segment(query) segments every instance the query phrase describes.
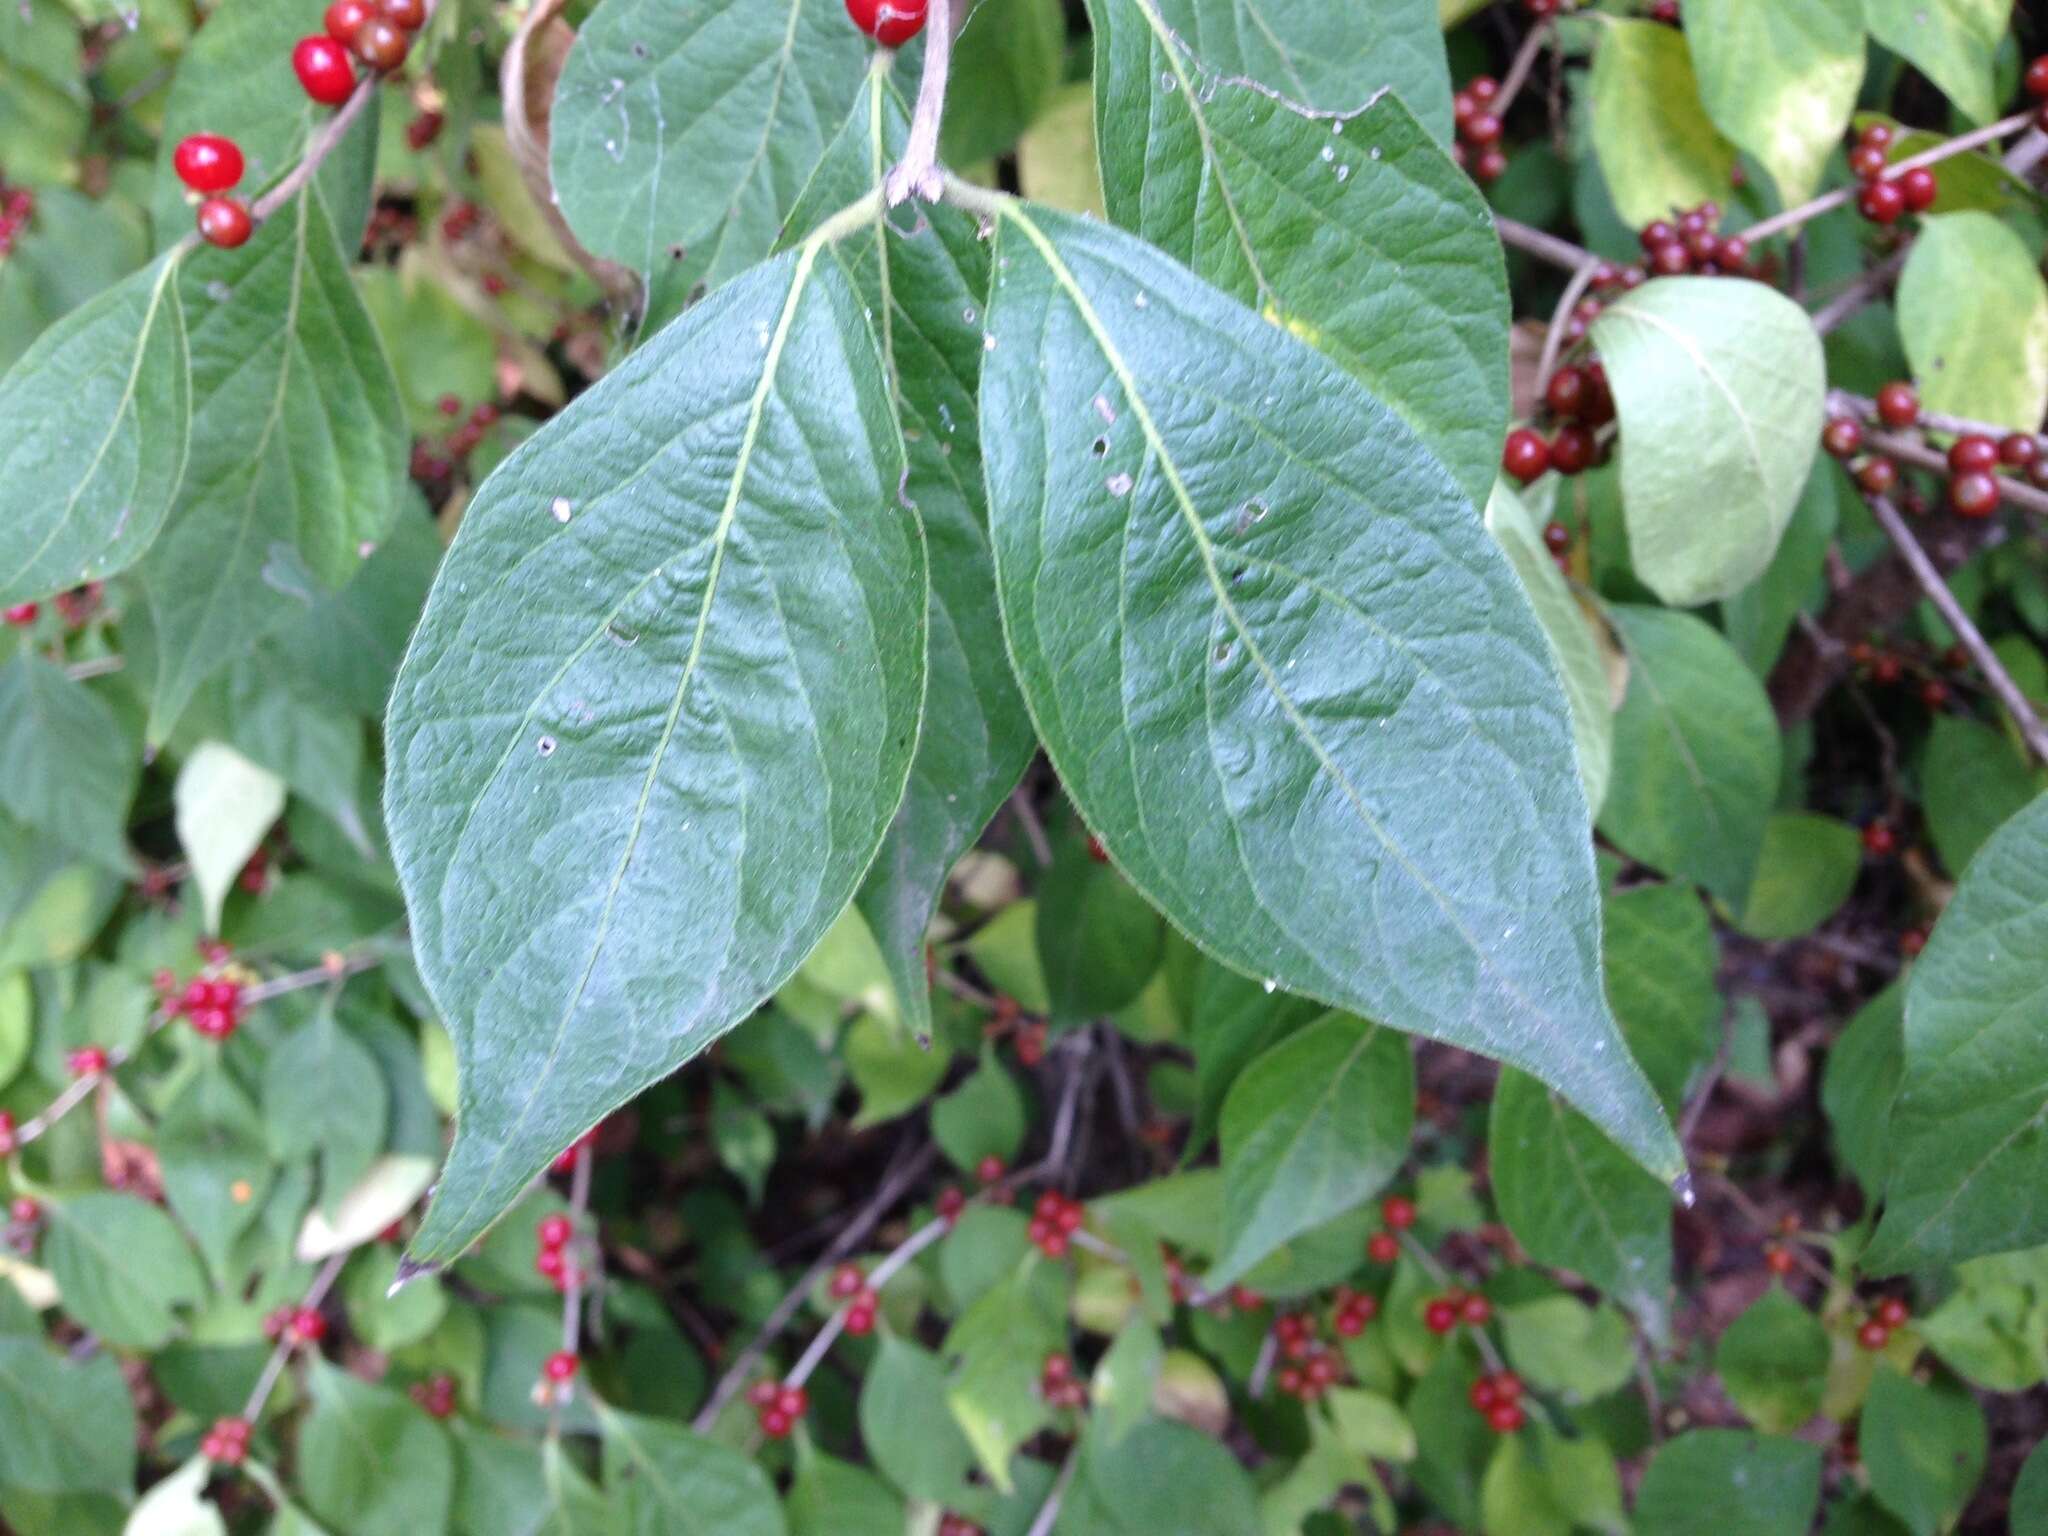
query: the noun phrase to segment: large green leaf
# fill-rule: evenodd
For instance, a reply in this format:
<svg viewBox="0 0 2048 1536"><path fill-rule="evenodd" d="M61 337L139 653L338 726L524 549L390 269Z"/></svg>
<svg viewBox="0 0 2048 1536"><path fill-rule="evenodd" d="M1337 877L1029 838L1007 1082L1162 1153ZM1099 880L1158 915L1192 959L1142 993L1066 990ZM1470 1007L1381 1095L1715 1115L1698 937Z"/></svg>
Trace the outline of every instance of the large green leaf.
<svg viewBox="0 0 2048 1536"><path fill-rule="evenodd" d="M1592 146L1617 212L1635 228L1708 200L1728 198L1737 148L1718 132L1703 105L1684 33L1653 22L1602 19L1590 82Z"/></svg>
<svg viewBox="0 0 2048 1536"><path fill-rule="evenodd" d="M177 263L167 256L102 293L52 326L0 381L0 419L9 424L0 451L0 479L9 486L10 514L0 526L0 603L31 599L126 568L145 551L164 523L185 468L191 409L184 316L175 280Z"/></svg>
<svg viewBox="0 0 2048 1536"><path fill-rule="evenodd" d="M1271 5L1268 0L1152 0L1164 25L1184 43L1209 77L1238 77L1311 109L1346 111L1361 107L1383 88L1392 87L1441 140L1451 136L1451 96L1448 65L1435 6L1428 0L1377 0L1371 5Z"/></svg>
<svg viewBox="0 0 2048 1536"><path fill-rule="evenodd" d="M1757 1435L1733 1429L1694 1429L1662 1444L1654 1455L1637 1494L1636 1527L1659 1536L1803 1536L1810 1528L1820 1500L1821 1448L1783 1437Z"/></svg>
<svg viewBox="0 0 2048 1536"><path fill-rule="evenodd" d="M407 463L402 404L388 363L351 281L325 194L317 183L264 223L243 248L195 252L181 266L180 291L188 323L192 378L192 449L171 518L141 564L158 647L151 725L160 740L199 685L306 609L320 591L342 587L391 525Z"/></svg>
<svg viewBox="0 0 2048 1536"><path fill-rule="evenodd" d="M1665 1190L1635 1166L1583 1118L1535 1080L1511 1069L1501 1072L1489 1118L1489 1157L1499 1214L1536 1262L1577 1272L1635 1313L1651 1336L1662 1337L1666 1325L1672 1261L1669 1202Z"/></svg>
<svg viewBox="0 0 2048 1536"><path fill-rule="evenodd" d="M39 1336L0 1336L0 1486L53 1494L104 1491L126 1497L134 1483L136 1463L135 1409L118 1361L106 1351L84 1360L73 1360L48 1348Z"/></svg>
<svg viewBox="0 0 2048 1536"><path fill-rule="evenodd" d="M1942 714L1933 720L1921 764L1923 809L1935 847L1950 872L1960 874L1994 832L2048 786L2022 749L1997 729L1961 716Z"/></svg>
<svg viewBox="0 0 2048 1536"><path fill-rule="evenodd" d="M1632 562L1637 575L1669 605L1692 606L1736 593L1765 573L1808 483L1824 416L1825 364L1819 339L1800 306L1763 284L1724 277L1656 279L1605 307L1591 333L1608 372L1621 424L1621 488Z"/></svg>
<svg viewBox="0 0 2048 1536"><path fill-rule="evenodd" d="M1599 828L1629 855L1664 872L1692 879L1728 903L1739 905L1747 898L1779 782L1782 746L1774 714L1758 680L1711 627L1689 614L1647 607L1618 606L1609 610L1624 639L1630 662L1627 692L1615 723L1615 769Z"/></svg>
<svg viewBox="0 0 2048 1536"><path fill-rule="evenodd" d="M768 1477L751 1458L695 1434L679 1424L613 1411L599 1401L607 1486L620 1496L629 1531L636 1536L784 1536L783 1515Z"/></svg>
<svg viewBox="0 0 2048 1536"><path fill-rule="evenodd" d="M976 1453L946 1403L947 1373L942 1360L916 1345L890 1335L884 1338L875 1361L865 1374L858 1401L863 1441L878 1470L910 1497L945 1505L963 1500Z"/></svg>
<svg viewBox="0 0 2048 1536"><path fill-rule="evenodd" d="M1729 1325L1716 1347L1713 1365L1732 1401L1758 1428L1772 1433L1795 1431L1820 1411L1831 1355L1831 1340L1825 1327L1809 1309L1776 1286L1764 1294Z"/></svg>
<svg viewBox="0 0 2048 1536"><path fill-rule="evenodd" d="M640 272L648 280L647 327L659 327L706 289L727 281L768 254L828 141L843 122L860 88L867 46L837 0L608 0L580 27L558 82L550 121L552 182L562 211L586 248Z"/></svg>
<svg viewBox="0 0 2048 1536"><path fill-rule="evenodd" d="M129 736L112 710L85 684L67 677L62 669L26 648L0 669L0 770L0 809L37 833L112 870L127 872L133 864L124 833L140 770Z"/></svg>
<svg viewBox="0 0 2048 1536"><path fill-rule="evenodd" d="M164 1212L131 1195L95 1192L50 1205L50 1229L43 1256L59 1288L67 1315L113 1347L150 1350L165 1344L179 1328L178 1309L202 1298L206 1282L187 1242Z"/></svg>
<svg viewBox="0 0 2048 1536"><path fill-rule="evenodd" d="M1247 1536L1260 1528L1254 1486L1234 1456L1216 1440L1181 1423L1156 1419L1141 1425L1114 1444L1090 1441L1079 1480L1094 1497L1098 1510L1115 1524L1100 1528L1103 1536Z"/></svg>
<svg viewBox="0 0 2048 1536"><path fill-rule="evenodd" d="M1940 88L1966 117L1981 124L1990 121L1998 109L1993 76L1994 60L2013 13L2008 0L1862 0L1872 37L1885 47L1905 57Z"/></svg>
<svg viewBox="0 0 2048 1536"><path fill-rule="evenodd" d="M1933 1536L1963 1511L1984 1471L1988 1434L1984 1413L1968 1389L1950 1379L1922 1384L1893 1370L1878 1370L1858 1422L1859 1444L1875 1497L1919 1536ZM2015 1536L2025 1528L2013 1525Z"/></svg>
<svg viewBox="0 0 2048 1536"><path fill-rule="evenodd" d="M1862 0L1695 0L1684 29L1705 110L1729 139L1756 157L1770 171L1782 202L1788 205L1808 199L1818 186L1827 161L1850 122L1863 77L1866 51Z"/></svg>
<svg viewBox="0 0 2048 1536"><path fill-rule="evenodd" d="M300 1431L297 1449L297 1483L312 1514L332 1529L353 1536L440 1536L448 1527L455 1477L455 1459L446 1432L399 1392L366 1381L317 1359L308 1376L313 1409Z"/></svg>
<svg viewBox="0 0 2048 1536"><path fill-rule="evenodd" d="M1991 213L1963 212L1925 219L1899 281L1897 305L1899 333L1925 408L2032 432L2048 409L2048 286L2026 241Z"/></svg>
<svg viewBox="0 0 2048 1536"><path fill-rule="evenodd" d="M1406 1156L1414 1116L1415 1086L1409 1043L1397 1034L1347 1014L1334 1012L1264 1052L1239 1075L1224 1104L1221 1127L1224 1196L1221 1250L1206 1283L1211 1290L1229 1285L1294 1237L1362 1205L1386 1183Z"/></svg>
<svg viewBox="0 0 2048 1536"><path fill-rule="evenodd" d="M1505 560L1446 471L1395 417L1341 370L1125 233L1008 201L1001 204L982 413L1007 427L985 441L1004 627L1023 691L1064 785L1131 881L1211 955L1308 996L1522 1065L1570 1095L1648 1166L1675 1178L1683 1159L1645 1081L1621 1047L1600 987L1593 875L1568 717L1547 643Z"/></svg>
<svg viewBox="0 0 2048 1536"><path fill-rule="evenodd" d="M740 1021L785 981L846 905L879 848L907 780L924 686L926 563L916 515L898 499L903 460L881 363L851 283L815 244L761 266L663 333L537 433L489 479L467 511L395 688L389 721L388 823L411 914L420 971L444 1014L462 1065L457 1143L412 1257L442 1263L462 1251L569 1140Z"/></svg>
<svg viewBox="0 0 2048 1536"><path fill-rule="evenodd" d="M1844 1162L1867 1192L1878 1193L1884 1188L1891 1144L1890 1126L1903 1060L1902 1035L1905 987L1895 983L1865 1005L1836 1039L1828 1055L1821 1091L1822 1104Z"/></svg>
<svg viewBox="0 0 2048 1536"><path fill-rule="evenodd" d="M1350 114L1308 113L1252 81L1208 78L1160 13L1160 0L1096 0L1095 21L1097 139L1108 211L1115 221L1167 251L1203 277L1330 355L1403 417L1441 457L1475 505L1483 505L1496 474L1508 406L1508 295L1502 253L1482 196L1397 95L1385 94Z"/></svg>
<svg viewBox="0 0 2048 1536"><path fill-rule="evenodd" d="M1863 1263L1879 1274L2048 1242L2048 1038L2040 1027L2048 986L2048 795L2043 795L2000 830L1973 859L1908 979L1900 1092L1891 1119L1886 1210Z"/></svg>
<svg viewBox="0 0 2048 1536"><path fill-rule="evenodd" d="M1596 621L1585 610L1543 542L1539 528L1524 502L1504 480L1498 478L1485 502L1485 520L1520 579L1548 639L1559 668L1571 714L1577 760L1589 807L1596 816L1605 798L1612 766L1613 711L1606 660L1594 628Z"/></svg>

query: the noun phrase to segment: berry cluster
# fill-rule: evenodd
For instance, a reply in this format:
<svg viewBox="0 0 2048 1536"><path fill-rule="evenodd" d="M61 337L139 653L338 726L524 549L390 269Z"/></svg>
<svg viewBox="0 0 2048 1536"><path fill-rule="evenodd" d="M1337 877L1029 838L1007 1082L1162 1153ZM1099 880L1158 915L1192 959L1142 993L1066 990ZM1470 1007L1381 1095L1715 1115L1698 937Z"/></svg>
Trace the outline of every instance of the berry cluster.
<svg viewBox="0 0 2048 1536"><path fill-rule="evenodd" d="M1492 1318L1490 1301L1482 1294L1454 1287L1442 1295L1429 1299L1423 1308L1423 1322L1428 1331L1441 1335L1449 1334L1461 1324L1475 1328L1484 1327Z"/></svg>
<svg viewBox="0 0 2048 1536"><path fill-rule="evenodd" d="M1545 389L1545 407L1558 425L1549 440L1533 427L1512 430L1503 445L1502 468L1524 485L1550 471L1573 477L1604 461L1612 441L1600 438L1598 430L1614 420L1615 406L1602 363L1595 360L1582 365L1568 365L1557 370Z"/></svg>
<svg viewBox="0 0 2048 1536"><path fill-rule="evenodd" d="M580 1284L582 1277L567 1250L575 1236L574 1225L568 1216L555 1212L542 1218L536 1225L536 1253L534 1264L536 1273L547 1279L558 1292L566 1293L572 1285Z"/></svg>
<svg viewBox="0 0 2048 1536"><path fill-rule="evenodd" d="M1906 1325L1910 1318L1910 1310L1904 1299L1889 1295L1878 1302L1867 1319L1857 1329L1857 1341L1860 1347L1871 1352L1878 1352L1886 1348L1893 1333Z"/></svg>
<svg viewBox="0 0 2048 1536"><path fill-rule="evenodd" d="M858 29L887 48L898 48L913 38L926 24L929 0L845 0L848 15Z"/></svg>
<svg viewBox="0 0 2048 1536"><path fill-rule="evenodd" d="M25 1256L33 1252L43 1215L41 1204L31 1197L23 1195L14 1197L9 1207L9 1219L5 1235L7 1246Z"/></svg>
<svg viewBox="0 0 2048 1536"><path fill-rule="evenodd" d="M755 1384L749 1391L747 1400L755 1408L758 1426L763 1434L771 1439L787 1438L808 1410L809 1400L805 1387L766 1379Z"/></svg>
<svg viewBox="0 0 2048 1536"><path fill-rule="evenodd" d="M865 1274L859 1266L851 1263L840 1266L830 1279L828 1290L832 1299L847 1302L844 1319L844 1332L855 1337L862 1337L872 1333L876 1325L879 1301L877 1293L868 1285Z"/></svg>
<svg viewBox="0 0 2048 1536"><path fill-rule="evenodd" d="M438 1374L424 1382L414 1384L410 1390L411 1399L433 1418L444 1421L453 1416L457 1407L457 1388L454 1378L446 1374Z"/></svg>
<svg viewBox="0 0 2048 1536"><path fill-rule="evenodd" d="M242 1019L244 1006L242 982L231 975L219 974L194 976L179 990L172 972L167 969L157 972L154 981L164 1013L170 1018L183 1017L189 1019L195 1032L206 1039L225 1040L234 1034Z"/></svg>
<svg viewBox="0 0 2048 1536"><path fill-rule="evenodd" d="M2000 471L2023 475L2038 485L2048 480L2048 457L2044 457L2038 436L2016 431L1997 438L1979 432L1959 435L1947 450L1947 506L1959 517L1974 519L1989 517L1999 507L2003 493ZM1899 485L1900 473L1895 461L1878 453L1860 457L1865 441L1862 423L1852 416L1831 417L1822 430L1822 445L1829 454L1844 461L1856 460L1852 472L1860 489L1872 496L1889 494ZM1881 424L1900 431L1920 426L1922 409L1912 384L1897 380L1880 388L1874 404ZM1910 490L1902 502L1909 513L1924 515L1926 505Z"/></svg>
<svg viewBox="0 0 2048 1536"><path fill-rule="evenodd" d="M1452 150L1454 160L1482 184L1496 181L1507 169L1507 158L1501 142L1504 129L1502 119L1492 108L1499 95L1499 82L1491 76L1479 76L1454 95L1453 104L1457 140Z"/></svg>
<svg viewBox="0 0 2048 1536"><path fill-rule="evenodd" d="M1512 1433L1523 1427L1526 1417L1520 1402L1523 1390L1523 1381L1511 1370L1504 1369L1479 1376L1469 1390L1468 1397L1472 1405L1485 1419L1490 1429L1502 1434Z"/></svg>
<svg viewBox="0 0 2048 1536"><path fill-rule="evenodd" d="M246 167L243 152L232 138L209 133L196 133L181 140L173 152L173 168L178 178L199 200L195 224L202 239L218 247L232 249L245 244L253 230L252 214L243 202L226 194L241 181Z"/></svg>
<svg viewBox="0 0 2048 1536"><path fill-rule="evenodd" d="M1856 203L1860 215L1878 225L1892 225L1906 212L1921 213L1929 210L1938 196L1938 181L1932 169L1915 166L1896 175L1888 174L1889 155L1895 136L1892 126L1874 122L1863 129L1849 155L1850 167L1861 183Z"/></svg>
<svg viewBox="0 0 2048 1536"><path fill-rule="evenodd" d="M1417 1217L1415 1203L1406 1196L1388 1196L1381 1204L1381 1216L1385 1227L1369 1237L1366 1250L1368 1259L1375 1264L1390 1265L1398 1261L1401 1246L1398 1234L1413 1227Z"/></svg>
<svg viewBox="0 0 2048 1536"><path fill-rule="evenodd" d="M1086 1386L1077 1375L1071 1357L1063 1353L1054 1353L1047 1356L1042 1367L1039 1385L1040 1396L1054 1409L1086 1409L1088 1398Z"/></svg>
<svg viewBox="0 0 2048 1536"><path fill-rule="evenodd" d="M1695 208L1679 212L1675 220L1655 220L1638 234L1650 274L1668 277L1688 274L1745 276L1751 273L1749 243L1739 235L1724 236L1717 233L1723 212L1715 201L1707 201Z"/></svg>
<svg viewBox="0 0 2048 1536"><path fill-rule="evenodd" d="M1054 1191L1047 1190L1037 1201L1027 1232L1028 1240L1050 1258L1062 1258L1068 1253L1072 1236L1084 1226L1086 1218L1082 1203L1067 1198Z"/></svg>
<svg viewBox="0 0 2048 1536"><path fill-rule="evenodd" d="M33 217L36 209L36 197L28 188L8 186L0 177L0 259L10 255L16 239Z"/></svg>
<svg viewBox="0 0 2048 1536"><path fill-rule="evenodd" d="M1334 1292L1332 1326L1339 1336L1349 1338L1360 1336L1367 1326L1378 1314L1380 1305L1377 1296L1341 1286Z"/></svg>
<svg viewBox="0 0 2048 1536"><path fill-rule="evenodd" d="M224 1417L215 1421L201 1441L199 1453L210 1461L229 1467L239 1466L247 1458L253 1427L248 1420L240 1417Z"/></svg>
<svg viewBox="0 0 2048 1536"><path fill-rule="evenodd" d="M444 482L454 475L457 465L479 446L488 430L500 419L501 411L493 402L479 402L438 446L423 438L415 442L411 451L410 477L424 486ZM457 396L447 393L436 404L442 416L453 418L463 416L463 404Z"/></svg>
<svg viewBox="0 0 2048 1536"><path fill-rule="evenodd" d="M359 84L351 54L376 73L387 73L398 68L406 58L416 32L427 20L426 0L331 0L323 15L324 34L302 38L293 49L292 62L296 76L308 97L324 105L337 106L348 100Z"/></svg>
<svg viewBox="0 0 2048 1536"><path fill-rule="evenodd" d="M262 1326L266 1338L284 1343L293 1348L315 1347L326 1337L328 1326L326 1318L315 1307L285 1305L267 1315Z"/></svg>
<svg viewBox="0 0 2048 1536"><path fill-rule="evenodd" d="M1276 1318L1272 1329L1279 1354L1286 1363L1275 1375L1275 1384L1282 1393L1306 1403L1314 1402L1345 1376L1342 1358L1318 1340L1314 1319L1306 1313L1287 1313ZM1356 1298L1350 1298L1349 1305L1355 1316ZM1340 1292L1340 1297L1349 1297L1349 1293Z"/></svg>

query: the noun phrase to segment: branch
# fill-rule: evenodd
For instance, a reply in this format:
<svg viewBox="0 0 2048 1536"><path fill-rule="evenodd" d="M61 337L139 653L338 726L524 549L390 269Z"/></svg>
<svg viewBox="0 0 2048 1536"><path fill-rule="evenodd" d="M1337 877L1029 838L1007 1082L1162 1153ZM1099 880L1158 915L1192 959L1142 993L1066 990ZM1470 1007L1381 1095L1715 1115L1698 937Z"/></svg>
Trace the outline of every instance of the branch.
<svg viewBox="0 0 2048 1536"><path fill-rule="evenodd" d="M1496 216L1495 223L1503 243L1564 269L1575 271L1589 264L1597 264L1599 259L1590 252L1568 241L1510 218Z"/></svg>
<svg viewBox="0 0 2048 1536"><path fill-rule="evenodd" d="M256 1423L296 1345L288 1328L280 1336L239 1416L252 1426ZM326 1296L355 1250L351 1248L331 1256L318 1272L299 1304L300 1309L316 1309Z"/></svg>
<svg viewBox="0 0 2048 1536"><path fill-rule="evenodd" d="M924 68L903 158L884 178L886 203L892 208L914 197L927 201L938 201L944 188L944 177L938 165L938 140L945 103L954 30L953 0L930 0Z"/></svg>
<svg viewBox="0 0 2048 1536"><path fill-rule="evenodd" d="M1027 1531L1025 1536L1049 1536L1057 1520L1064 1497L1076 1474L1079 1461L1078 1445L1069 1455L1059 1470L1052 1488Z"/></svg>
<svg viewBox="0 0 2048 1536"><path fill-rule="evenodd" d="M1565 330L1575 308L1590 286L1601 264L1591 256L1574 272L1559 299L1547 330L1535 383L1535 394L1539 400L1543 399L1562 349Z"/></svg>
<svg viewBox="0 0 2048 1536"><path fill-rule="evenodd" d="M1500 89L1488 110L1503 119L1532 73L1536 58L1552 29L1552 20L1546 16L1536 23L1522 41L1502 82Z"/></svg>
<svg viewBox="0 0 2048 1536"><path fill-rule="evenodd" d="M1824 337L1844 324L1898 279L1913 248L1909 242L1875 266L1863 272L1839 294L1813 315L1813 326Z"/></svg>
<svg viewBox="0 0 2048 1536"><path fill-rule="evenodd" d="M2048 766L2048 732L2031 705L1923 551L1900 513L1884 495L1865 495L1865 499L1877 521L1889 535L1920 586L1983 673L1990 690L2006 708L2034 756Z"/></svg>

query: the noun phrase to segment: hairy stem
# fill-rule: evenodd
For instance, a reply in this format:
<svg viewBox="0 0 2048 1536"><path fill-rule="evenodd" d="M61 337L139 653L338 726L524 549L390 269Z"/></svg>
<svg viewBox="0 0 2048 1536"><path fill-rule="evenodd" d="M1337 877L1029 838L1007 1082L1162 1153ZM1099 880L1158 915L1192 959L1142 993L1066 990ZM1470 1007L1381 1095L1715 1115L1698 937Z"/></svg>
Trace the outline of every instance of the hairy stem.
<svg viewBox="0 0 2048 1536"><path fill-rule="evenodd" d="M939 133L945 105L954 30L953 0L930 0L924 66L903 159L885 177L884 188L887 205L893 208L914 197L926 201L936 201L942 193L946 180L938 162Z"/></svg>

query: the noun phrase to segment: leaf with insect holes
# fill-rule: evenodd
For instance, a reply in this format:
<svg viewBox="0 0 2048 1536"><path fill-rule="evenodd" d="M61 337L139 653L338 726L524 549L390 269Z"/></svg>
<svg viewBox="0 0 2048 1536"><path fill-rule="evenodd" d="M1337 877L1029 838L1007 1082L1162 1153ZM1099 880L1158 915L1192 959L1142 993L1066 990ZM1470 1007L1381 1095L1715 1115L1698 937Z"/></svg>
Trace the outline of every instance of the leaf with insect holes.
<svg viewBox="0 0 2048 1536"><path fill-rule="evenodd" d="M898 496L903 459L881 362L851 282L810 244L737 279L651 341L527 441L489 478L467 510L394 689L388 724L388 820L422 976L444 1015L461 1064L458 1134L438 1193L410 1250L413 1262L444 1263L462 1252L571 1139L731 1029L783 983L848 904L881 844L908 780L924 688L928 584L920 525Z"/></svg>
<svg viewBox="0 0 2048 1536"><path fill-rule="evenodd" d="M1399 96L1385 92L1352 112L1307 113L1254 84L1210 75L1163 19L1159 0L1098 0L1094 6L1098 137L1109 216L1190 266L1195 272L1329 355L1387 403L1438 453L1475 505L1483 505L1495 478L1508 411L1508 290L1501 248L1483 197Z"/></svg>
<svg viewBox="0 0 2048 1536"><path fill-rule="evenodd" d="M929 658L922 730L908 788L885 843L857 898L890 973L909 1030L923 1038L932 1028L924 942L948 875L1020 779L1037 743L1004 654L991 557L975 395L984 353L977 321L988 300L989 258L972 219L955 209L922 209L916 234L879 221L834 244L832 253L860 294L894 383L908 466L904 492L917 507L930 551ZM873 187L900 156L908 134L908 115L888 77L873 75L790 219L792 241Z"/></svg>
<svg viewBox="0 0 2048 1536"><path fill-rule="evenodd" d="M984 440L1005 632L1021 686L1061 780L1126 877L1204 949L1238 969L1359 1014L1525 1066L1565 1092L1660 1177L1676 1178L1683 1160L1654 1095L1623 1047L1601 991L1596 890L1569 719L1548 645L1505 559L1449 473L1388 409L1332 363L1126 233L1025 204L997 208L997 282L982 384L982 417L1007 424Z"/></svg>
<svg viewBox="0 0 2048 1536"><path fill-rule="evenodd" d="M769 254L819 158L857 97L870 44L848 22L839 0L609 0L580 25L556 87L550 122L550 168L561 211L587 249L639 271L649 285L644 326L650 333L682 311L698 294L733 278Z"/></svg>
<svg viewBox="0 0 2048 1536"><path fill-rule="evenodd" d="M2048 1042L2041 1027L2042 998L2048 995L2048 794L2043 794L1999 830L1971 861L1907 980L1903 1065L1890 1121L1884 1215L1861 1263L1873 1273L1895 1273L2048 1242Z"/></svg>
<svg viewBox="0 0 2048 1536"><path fill-rule="evenodd" d="M39 599L83 581L104 578L133 564L156 537L177 493L186 462L192 411L184 314L177 290L175 261L164 257L74 310L47 331L0 381L0 419L9 424L0 452L0 482L9 486L10 514L0 528L0 604Z"/></svg>

